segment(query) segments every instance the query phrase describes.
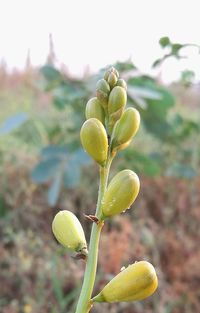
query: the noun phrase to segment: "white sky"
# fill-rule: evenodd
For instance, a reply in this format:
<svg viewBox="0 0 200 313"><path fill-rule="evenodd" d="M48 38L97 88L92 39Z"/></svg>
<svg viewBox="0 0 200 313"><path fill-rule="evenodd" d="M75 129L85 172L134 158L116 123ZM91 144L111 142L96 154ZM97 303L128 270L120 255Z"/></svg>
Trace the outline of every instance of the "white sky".
<svg viewBox="0 0 200 313"><path fill-rule="evenodd" d="M25 62L28 49L30 49L32 63L36 65L43 64L47 56L49 44L48 37L52 32L57 57L59 61L65 63L73 74L82 74L87 64L93 72L117 60L124 61L131 57L134 63L144 72L148 72L153 61L163 54L158 44L159 37L168 35L172 41L183 43L187 42L200 44L200 23L199 12L200 2L196 0L170 0L166 1L158 0L125 0L121 1L113 0L70 0L0 0L0 59L5 59L9 67L23 67ZM189 59L180 62L168 61L163 68L163 74L166 81L176 78L181 69L189 68L196 71L200 80L200 57L194 48L188 50Z"/></svg>

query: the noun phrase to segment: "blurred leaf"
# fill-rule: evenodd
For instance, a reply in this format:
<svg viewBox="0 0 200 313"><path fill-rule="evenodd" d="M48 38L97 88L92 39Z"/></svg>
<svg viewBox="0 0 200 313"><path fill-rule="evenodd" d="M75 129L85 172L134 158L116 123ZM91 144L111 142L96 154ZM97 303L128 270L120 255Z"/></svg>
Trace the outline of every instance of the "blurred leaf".
<svg viewBox="0 0 200 313"><path fill-rule="evenodd" d="M161 37L159 41L159 43L163 48L170 45L171 43L169 37Z"/></svg>
<svg viewBox="0 0 200 313"><path fill-rule="evenodd" d="M28 114L24 112L20 112L22 113L18 113L12 116L11 116L5 120L3 124L0 128L0 135L3 135L8 134L12 131L18 128L24 124L29 118Z"/></svg>
<svg viewBox="0 0 200 313"><path fill-rule="evenodd" d="M183 72L182 70L181 77L181 82L184 86L188 87L191 86L194 81L195 77L195 75L194 71L188 70L184 70Z"/></svg>
<svg viewBox="0 0 200 313"><path fill-rule="evenodd" d="M128 89L128 93L130 97L134 98L135 97L147 99L151 99L158 100L162 99L162 94L157 91L140 86L130 86Z"/></svg>
<svg viewBox="0 0 200 313"><path fill-rule="evenodd" d="M137 107L140 112L142 119L146 129L157 137L161 139L165 138L171 131L169 123L167 121L167 112L175 103L174 97L172 95L167 89L159 85L151 79L142 77L138 77L129 79L129 84L135 88L140 88L147 89L147 93L143 95L152 97L145 100L147 104L145 108L136 102L137 99L134 98L134 94L129 94L129 100ZM154 96L156 99L151 98ZM158 97L159 94L159 99Z"/></svg>
<svg viewBox="0 0 200 313"><path fill-rule="evenodd" d="M158 66L163 62L163 58L158 58L160 59L157 59L153 62L152 67L154 68Z"/></svg>
<svg viewBox="0 0 200 313"><path fill-rule="evenodd" d="M136 70L137 68L132 62L128 61L124 62L116 62L114 66L120 73L128 71Z"/></svg>
<svg viewBox="0 0 200 313"><path fill-rule="evenodd" d="M56 81L60 81L62 80L62 76L60 72L52 66L50 65L47 65L43 66L40 70L42 74L45 78L45 79L51 83Z"/></svg>
<svg viewBox="0 0 200 313"><path fill-rule="evenodd" d="M76 163L80 165L87 165L91 163L91 159L81 147L79 150L78 148L74 154L73 158Z"/></svg>
<svg viewBox="0 0 200 313"><path fill-rule="evenodd" d="M41 161L40 163L36 165L31 174L32 180L36 183L45 183L49 181L56 174L59 169L60 163L60 159L55 157L45 160Z"/></svg>
<svg viewBox="0 0 200 313"><path fill-rule="evenodd" d="M123 151L123 155L126 161L130 163L133 168L136 169L138 173L141 173L145 175L153 177L154 176L159 175L161 170L160 165L158 161L158 158L156 158L152 155L147 156L142 153L141 153L130 148L127 149Z"/></svg>
<svg viewBox="0 0 200 313"><path fill-rule="evenodd" d="M168 176L183 178L187 178L190 179L194 178L197 174L197 173L194 168L193 168L189 165L185 164L175 163L167 169L166 174Z"/></svg>
<svg viewBox="0 0 200 313"><path fill-rule="evenodd" d="M184 47L184 45L177 43L173 44L171 46L172 51L171 49L172 56L173 55L177 56L179 51L180 51L180 49Z"/></svg>
<svg viewBox="0 0 200 313"><path fill-rule="evenodd" d="M43 158L47 158L62 157L67 155L68 151L66 146L50 145L42 149L41 154L41 155Z"/></svg>
<svg viewBox="0 0 200 313"><path fill-rule="evenodd" d="M62 173L60 172L58 172L56 176L55 176L49 189L48 190L48 202L51 207L54 207L56 204L58 200L59 195L61 190L62 180Z"/></svg>
<svg viewBox="0 0 200 313"><path fill-rule="evenodd" d="M70 158L66 165L64 175L64 185L71 188L74 187L79 184L80 180L81 172L81 166L84 165L88 165L91 161L87 154L81 149L79 149L73 153Z"/></svg>
<svg viewBox="0 0 200 313"><path fill-rule="evenodd" d="M67 164L64 174L64 185L67 187L72 188L76 186L77 186L80 181L80 165L75 162L74 159L71 159Z"/></svg>

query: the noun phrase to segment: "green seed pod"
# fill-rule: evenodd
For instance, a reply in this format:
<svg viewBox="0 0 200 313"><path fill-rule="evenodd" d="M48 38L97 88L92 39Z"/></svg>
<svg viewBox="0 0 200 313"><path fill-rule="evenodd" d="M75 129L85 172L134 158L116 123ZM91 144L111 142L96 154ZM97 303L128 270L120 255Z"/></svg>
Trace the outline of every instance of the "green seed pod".
<svg viewBox="0 0 200 313"><path fill-rule="evenodd" d="M113 67L112 67L106 71L104 77L104 79L108 81L108 76L109 78L110 73L114 73L118 79L119 77L119 72Z"/></svg>
<svg viewBox="0 0 200 313"><path fill-rule="evenodd" d="M112 149L120 150L124 149L124 144L130 143L132 138L133 138L137 131L139 127L140 123L140 115L138 111L136 109L132 108L127 108L124 112L120 119L116 122L113 132L112 137Z"/></svg>
<svg viewBox="0 0 200 313"><path fill-rule="evenodd" d="M97 97L94 97L89 100L86 105L85 116L86 114L86 119L92 118L96 118L102 122L104 125L105 120L105 116L104 111Z"/></svg>
<svg viewBox="0 0 200 313"><path fill-rule="evenodd" d="M118 79L116 75L115 76L114 72L111 72L109 75L107 80L111 89L116 85Z"/></svg>
<svg viewBox="0 0 200 313"><path fill-rule="evenodd" d="M110 302L108 303L117 302L122 302L139 301L144 299L152 295L156 290L158 285L158 281L156 273L154 268L152 264L146 261L140 261L128 266L127 268L123 270L110 281L103 289L99 294L92 299L93 302Z"/></svg>
<svg viewBox="0 0 200 313"><path fill-rule="evenodd" d="M103 167L107 158L108 144L107 134L105 129L103 125L98 119L94 118L89 118L91 119L86 120L82 127L80 132L80 136L83 147L88 154L98 163Z"/></svg>
<svg viewBox="0 0 200 313"><path fill-rule="evenodd" d="M109 96L108 104L109 122L108 124L110 133L111 133L113 127L116 122L121 116L123 112L124 108L126 104L127 98L127 94L124 88L120 87L121 86L117 86L113 88Z"/></svg>
<svg viewBox="0 0 200 313"><path fill-rule="evenodd" d="M127 92L127 85L124 79L118 79L117 84L116 82L116 86L118 86L123 87Z"/></svg>
<svg viewBox="0 0 200 313"><path fill-rule="evenodd" d="M113 216L122 212L129 208L131 205L135 200L139 192L140 184L138 176L133 171L129 170L123 170L114 176L114 177L109 184L104 196L102 200L102 219Z"/></svg>
<svg viewBox="0 0 200 313"><path fill-rule="evenodd" d="M87 245L83 229L79 221L75 215L71 212L67 210L63 210L63 211L58 212L54 218L52 224L52 230L54 235L60 244L69 249L73 251L79 252L85 254L86 256L87 252Z"/></svg>
<svg viewBox="0 0 200 313"><path fill-rule="evenodd" d="M96 89L96 95L98 99L103 107L103 108L107 107L109 92L110 94L110 87L106 80L105 79L101 79L97 82Z"/></svg>
<svg viewBox="0 0 200 313"><path fill-rule="evenodd" d="M127 98L127 94L124 88L123 88L119 86L115 86L110 93L109 97L108 106L108 113L110 114L114 113L122 108L126 105Z"/></svg>

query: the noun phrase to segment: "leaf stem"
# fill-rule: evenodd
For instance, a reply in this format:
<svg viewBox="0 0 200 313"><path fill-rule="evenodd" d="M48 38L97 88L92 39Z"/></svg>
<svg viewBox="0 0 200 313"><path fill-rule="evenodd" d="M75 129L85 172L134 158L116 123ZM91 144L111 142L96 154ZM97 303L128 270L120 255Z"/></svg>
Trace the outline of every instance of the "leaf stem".
<svg viewBox="0 0 200 313"><path fill-rule="evenodd" d="M100 236L104 221L99 221L99 224L93 223L91 232L90 241L89 252L85 272L84 279L81 292L75 313L88 313L92 307L91 298L95 280L97 268L98 252L99 242ZM105 167L100 167L100 180L96 213L97 218L100 218L101 214L101 205L102 199L106 190L109 173L110 167L113 157L111 157L109 152L107 161Z"/></svg>

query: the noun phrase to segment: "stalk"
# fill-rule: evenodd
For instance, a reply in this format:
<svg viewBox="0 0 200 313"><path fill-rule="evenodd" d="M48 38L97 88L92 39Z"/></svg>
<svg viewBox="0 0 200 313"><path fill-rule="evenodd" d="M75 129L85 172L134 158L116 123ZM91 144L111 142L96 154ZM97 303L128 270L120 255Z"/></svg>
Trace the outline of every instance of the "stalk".
<svg viewBox="0 0 200 313"><path fill-rule="evenodd" d="M90 241L89 252L85 270L84 279L79 299L75 313L88 313L92 307L91 297L95 281L96 274L97 268L98 253L99 241L102 228L104 223L103 221L99 221L99 224L93 223L91 232ZM111 157L109 152L107 161L105 167L100 167L100 179L98 197L96 211L96 217L100 219L101 213L101 205L102 199L106 190L110 167L113 157Z"/></svg>

